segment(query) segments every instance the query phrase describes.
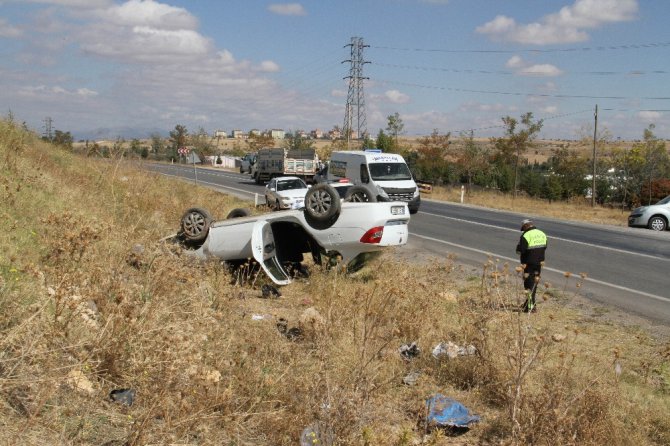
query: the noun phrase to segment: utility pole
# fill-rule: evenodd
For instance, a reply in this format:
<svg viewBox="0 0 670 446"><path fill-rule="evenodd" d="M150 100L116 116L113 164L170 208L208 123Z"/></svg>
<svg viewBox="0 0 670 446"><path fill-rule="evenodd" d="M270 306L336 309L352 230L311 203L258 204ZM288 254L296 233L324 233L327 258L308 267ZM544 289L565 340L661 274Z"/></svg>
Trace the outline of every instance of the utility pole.
<svg viewBox="0 0 670 446"><path fill-rule="evenodd" d="M597 103L595 107L594 118L594 125L593 148L593 152L592 159L593 157L592 176L592 192L591 203L592 207L595 207L596 195L596 155L597 133L598 109Z"/></svg>
<svg viewBox="0 0 670 446"><path fill-rule="evenodd" d="M370 79L363 76L363 65L370 62L363 60L363 49L370 46L363 43L363 38L356 37L352 37L350 44L344 46L350 46L350 59L341 63L350 62L350 75L342 79L349 79L349 85L343 130L347 139L347 147L349 147L349 141L354 128L357 133L357 138L362 138L367 135L365 106L363 81Z"/></svg>

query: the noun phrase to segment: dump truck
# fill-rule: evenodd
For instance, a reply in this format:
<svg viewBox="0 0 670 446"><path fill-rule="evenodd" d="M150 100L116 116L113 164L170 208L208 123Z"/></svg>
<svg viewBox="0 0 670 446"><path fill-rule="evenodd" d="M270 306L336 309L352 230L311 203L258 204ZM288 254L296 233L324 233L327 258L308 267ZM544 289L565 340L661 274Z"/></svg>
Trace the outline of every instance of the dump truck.
<svg viewBox="0 0 670 446"><path fill-rule="evenodd" d="M256 161L252 168L251 173L252 177L257 184L262 184L268 181L272 178L282 176L295 176L300 178L309 183L313 183L313 178L317 170L318 162L318 156L315 149L296 149L274 148L264 148L259 150L256 157Z"/></svg>

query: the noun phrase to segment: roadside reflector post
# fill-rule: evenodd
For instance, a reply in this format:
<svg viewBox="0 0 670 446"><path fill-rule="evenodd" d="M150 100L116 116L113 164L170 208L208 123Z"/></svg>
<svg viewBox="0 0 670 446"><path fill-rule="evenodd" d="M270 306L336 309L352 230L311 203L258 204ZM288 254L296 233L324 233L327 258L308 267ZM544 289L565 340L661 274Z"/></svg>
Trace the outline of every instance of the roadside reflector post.
<svg viewBox="0 0 670 446"><path fill-rule="evenodd" d="M464 194L465 188L463 184L461 187L461 192L460 203L463 204L464 200Z"/></svg>

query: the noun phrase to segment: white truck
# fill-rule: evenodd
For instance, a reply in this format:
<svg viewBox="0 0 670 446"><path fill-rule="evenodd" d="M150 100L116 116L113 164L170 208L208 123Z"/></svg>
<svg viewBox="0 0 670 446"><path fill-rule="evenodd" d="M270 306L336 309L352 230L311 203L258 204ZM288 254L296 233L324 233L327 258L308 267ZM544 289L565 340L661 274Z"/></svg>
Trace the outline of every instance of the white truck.
<svg viewBox="0 0 670 446"><path fill-rule="evenodd" d="M256 161L252 167L251 174L257 184L261 184L266 182L275 177L284 176L296 176L310 183L312 182L317 170L318 160L318 156L315 149L296 149L274 148L264 148L259 150L256 157Z"/></svg>
<svg viewBox="0 0 670 446"><path fill-rule="evenodd" d="M357 186L361 186L367 189L375 201L402 201L407 203L410 213L414 214L418 211L420 204L420 193L417 185L403 157L393 153L384 153L379 150L351 151L333 151L330 160L327 165L317 174L317 181L335 182L347 180Z"/></svg>

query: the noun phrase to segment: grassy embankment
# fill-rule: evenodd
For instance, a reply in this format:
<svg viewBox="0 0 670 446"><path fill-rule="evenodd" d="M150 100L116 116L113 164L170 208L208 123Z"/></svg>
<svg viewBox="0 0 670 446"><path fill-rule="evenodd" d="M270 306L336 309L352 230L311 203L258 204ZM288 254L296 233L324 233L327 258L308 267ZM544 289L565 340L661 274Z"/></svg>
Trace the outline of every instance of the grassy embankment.
<svg viewBox="0 0 670 446"><path fill-rule="evenodd" d="M284 287L280 299L261 299L262 276L240 283L216 262L198 263L158 241L175 230L182 210L195 205L206 206L219 218L242 203L224 195L142 172L121 160L82 159L45 144L5 122L0 122L0 363L0 444L106 444L295 445L306 425L329 434L319 444L365 445L454 444L670 444L670 348L641 329L599 322L596 313L583 315L564 306L578 293L579 277L568 277L565 284L544 287L540 314L527 315L510 310L518 304L521 282L514 268L493 259L476 272L461 270L452 258L414 266L387 256L352 277L314 267L311 278ZM424 431L425 398L437 392L455 397L483 419L469 431L451 439L442 430ZM435 360L429 353L436 344L448 341L477 347L477 355ZM301 339L289 340L275 326L281 316L304 331ZM134 388L135 404L128 406L108 400L112 389ZM422 353L411 361L402 360L397 348L415 341ZM403 385L403 376L420 371L415 385Z"/></svg>

